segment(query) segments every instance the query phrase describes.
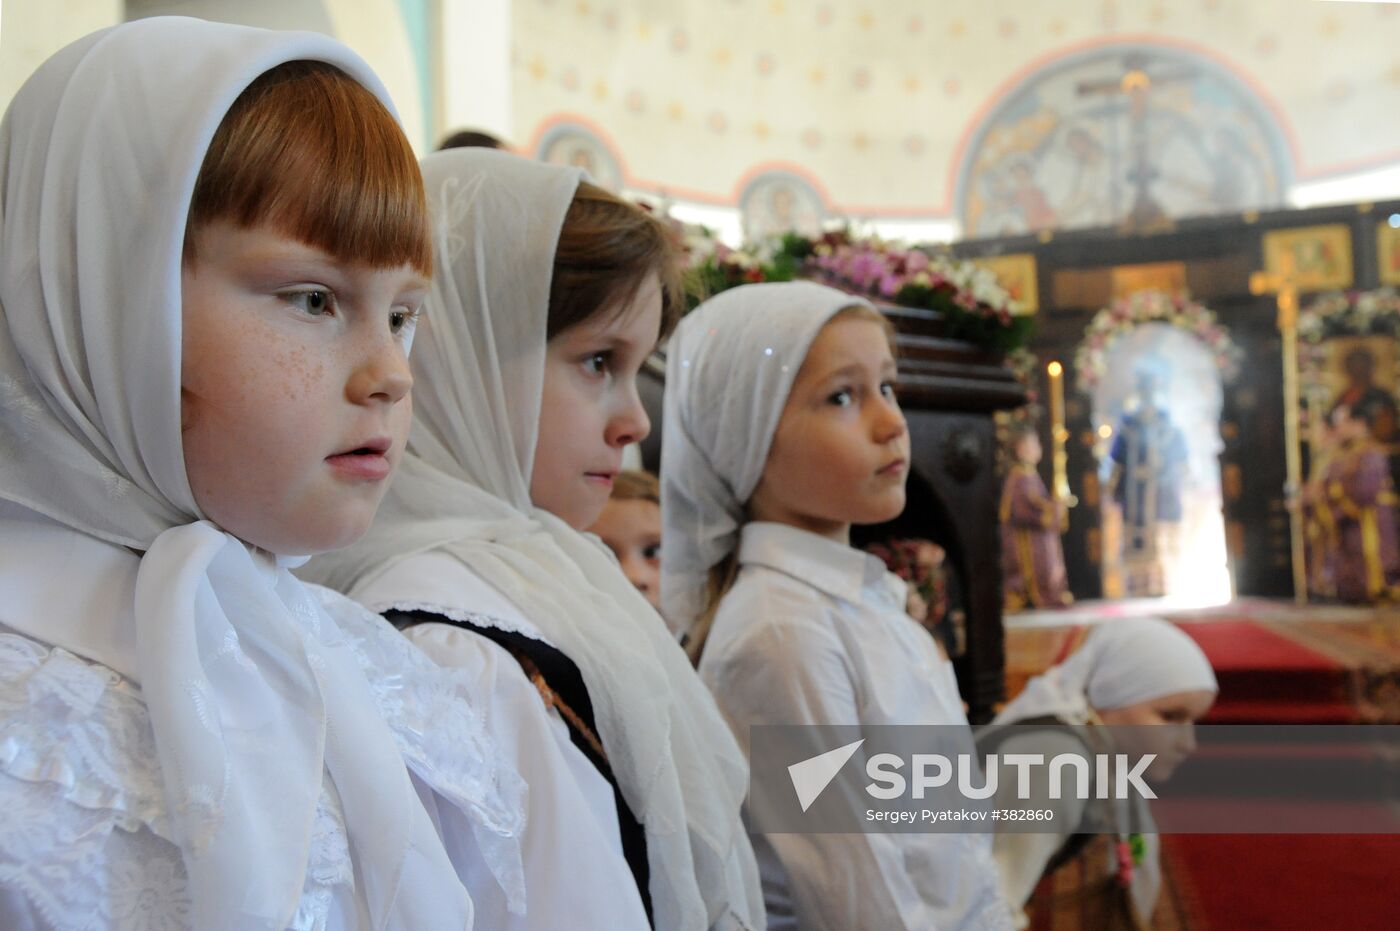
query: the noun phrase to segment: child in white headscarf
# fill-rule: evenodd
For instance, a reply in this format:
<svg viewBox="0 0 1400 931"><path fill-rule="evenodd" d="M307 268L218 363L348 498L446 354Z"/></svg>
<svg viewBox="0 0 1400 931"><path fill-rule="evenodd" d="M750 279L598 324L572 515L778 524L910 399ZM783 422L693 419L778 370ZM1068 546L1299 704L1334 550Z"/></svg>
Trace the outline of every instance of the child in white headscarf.
<svg viewBox="0 0 1400 931"><path fill-rule="evenodd" d="M636 377L677 303L675 250L660 222L585 181L577 169L543 165L500 152L456 148L423 159L439 269L414 355L416 421L403 469L368 536L356 546L311 562L307 571L406 627L409 637L443 665L459 665L487 638L509 649L595 766L597 817L618 832L639 887L646 892L655 927L671 931L763 927L764 920L753 854L739 814L747 783L745 763L712 702L663 623L596 538L582 534L605 505L626 445L644 437L650 426L638 397Z"/></svg>
<svg viewBox="0 0 1400 931"><path fill-rule="evenodd" d="M662 465L662 597L665 614L699 658L699 670L742 745L751 726L768 724L967 725L950 663L924 629L905 613L905 586L876 558L848 545L851 524L887 521L903 511L910 441L893 389L896 370L890 325L864 300L810 282L741 286L708 301L682 322L668 350ZM1000 896L987 835L873 834L771 834L756 839L771 928L834 929L1003 929L1011 917Z"/></svg>
<svg viewBox="0 0 1400 931"><path fill-rule="evenodd" d="M1004 754L1038 753L1049 759L1058 753L1149 752L1158 756L1146 773L1150 779L1165 780L1194 747L1191 725L1208 711L1219 689L1211 665L1195 641L1172 623L1155 618L1118 619L1097 625L1074 655L1029 682L1023 692L999 713L993 723L1019 725L1001 735L982 735L983 749ZM1013 783L1005 781L994 801L996 808L1054 809L1053 832L1006 832L995 835L994 851L1007 899L1015 905L1050 910L1069 909L1072 919L1105 928L1151 926L1161 884L1158 840L1145 804L1130 812L1107 800L1092 803L1070 796L1054 799L1036 790L1030 799L1017 799ZM1070 895L1031 899L1041 878L1073 862L1082 863L1087 880ZM1028 925L1028 915L1019 913L1018 926ZM1123 725L1111 729L1087 725ZM1177 725L1158 729L1145 725Z"/></svg>
<svg viewBox="0 0 1400 931"><path fill-rule="evenodd" d="M303 584L286 571L310 553L348 543L366 529L408 437L409 343L432 263L421 177L381 84L353 52L321 35L264 31L180 18L149 18L87 36L52 56L19 91L0 125L0 742L0 923L4 928L464 929L508 913L519 928L532 858L523 840L527 787L513 764L521 745L554 738L530 691L513 680L486 683L436 666L381 620L338 594ZM529 771L529 800L561 775L541 765ZM606 878L591 858L568 868Z"/></svg>

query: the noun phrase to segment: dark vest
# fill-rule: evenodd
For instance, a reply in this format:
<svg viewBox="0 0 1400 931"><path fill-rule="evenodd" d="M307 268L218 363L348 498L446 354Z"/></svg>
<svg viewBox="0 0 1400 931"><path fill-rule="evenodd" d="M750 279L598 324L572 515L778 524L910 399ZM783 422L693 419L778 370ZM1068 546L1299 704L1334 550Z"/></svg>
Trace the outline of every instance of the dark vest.
<svg viewBox="0 0 1400 931"><path fill-rule="evenodd" d="M594 710L581 674L576 664L556 648L520 633L450 619L425 611L404 612L390 611L383 616L401 630L427 622L446 624L481 635L502 647L519 660L524 657L538 669L548 686L562 702L572 710L593 733L597 733ZM649 871L645 831L624 799L614 773L606 760L596 752L589 740L565 717L572 743L590 760L613 789L623 853L637 885L649 922L654 926L653 908L649 891Z"/></svg>

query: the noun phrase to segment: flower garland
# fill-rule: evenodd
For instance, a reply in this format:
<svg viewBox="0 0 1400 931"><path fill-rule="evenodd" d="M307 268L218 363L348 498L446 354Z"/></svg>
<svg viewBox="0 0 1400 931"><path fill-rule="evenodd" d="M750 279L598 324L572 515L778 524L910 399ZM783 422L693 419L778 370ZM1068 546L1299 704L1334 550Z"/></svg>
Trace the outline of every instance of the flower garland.
<svg viewBox="0 0 1400 931"><path fill-rule="evenodd" d="M747 283L813 279L856 294L901 306L937 311L942 317L947 337L965 340L1002 353L1026 346L1031 336L1032 317L1012 315L1010 295L998 285L993 273L972 263L872 238L855 240L845 229L811 237L789 234L746 249L729 249L705 228L673 223L686 250L692 306L708 296Z"/></svg>
<svg viewBox="0 0 1400 931"><path fill-rule="evenodd" d="M1297 330L1300 339L1315 346L1329 338L1358 335L1386 335L1400 338L1400 295L1392 286L1371 291L1342 293L1336 292L1322 295L1299 315Z"/></svg>
<svg viewBox="0 0 1400 931"><path fill-rule="evenodd" d="M1120 299L1097 313L1085 330L1085 336L1075 354L1075 367L1078 387L1082 392L1092 393L1106 373L1107 351L1116 340L1140 325L1152 322L1167 323L1192 335L1209 348L1224 381L1229 382L1238 374L1242 352L1219 323L1214 312L1187 298L1150 290L1141 291Z"/></svg>

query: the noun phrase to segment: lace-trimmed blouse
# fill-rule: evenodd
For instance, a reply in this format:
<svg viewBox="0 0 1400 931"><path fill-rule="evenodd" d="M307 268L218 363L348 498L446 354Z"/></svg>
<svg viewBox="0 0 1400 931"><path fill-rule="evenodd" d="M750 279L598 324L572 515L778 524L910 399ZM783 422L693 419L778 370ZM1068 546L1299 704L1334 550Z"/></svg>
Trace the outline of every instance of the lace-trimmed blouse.
<svg viewBox="0 0 1400 931"><path fill-rule="evenodd" d="M180 850L170 836L151 725L138 688L107 668L0 627L0 811L0 927L16 931L31 929L129 929L133 931L171 931L188 928L191 920ZM305 885L292 927L300 931L362 925L345 829L334 787L327 778L318 804Z"/></svg>
<svg viewBox="0 0 1400 931"><path fill-rule="evenodd" d="M106 929L160 931L189 928L190 915L182 856L170 833L150 722L138 688L111 669L0 627L0 811L0 929ZM466 778L490 779L494 766L513 765L532 779L526 804L536 823L521 839L527 887L525 915L513 914L463 813L414 775L413 781L472 897L477 928L550 929L577 917L580 927L645 927L642 904L629 887L620 850L599 837L587 808L567 768L554 755L559 739L532 687L519 675L498 675L496 667L514 669L510 655L487 650L469 671L475 706L502 759L459 761ZM304 891L291 927L297 931L368 928L363 896L358 893L339 799L328 777L318 805ZM399 676L374 668L363 649L357 650L384 713L408 757L453 761L452 745L469 746L440 705ZM429 662L389 626L336 594L320 589L324 604L349 636ZM553 876L576 897L528 880ZM574 833L569 845L555 843L565 833ZM623 917L623 925L595 924Z"/></svg>

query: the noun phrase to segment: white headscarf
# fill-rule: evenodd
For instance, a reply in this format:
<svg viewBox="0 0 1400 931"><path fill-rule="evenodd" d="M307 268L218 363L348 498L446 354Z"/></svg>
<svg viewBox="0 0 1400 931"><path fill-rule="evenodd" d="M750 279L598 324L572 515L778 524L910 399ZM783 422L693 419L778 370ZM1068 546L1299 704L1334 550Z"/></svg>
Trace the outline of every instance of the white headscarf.
<svg viewBox="0 0 1400 931"><path fill-rule="evenodd" d="M776 429L794 381L817 334L836 313L851 306L872 307L867 300L812 282L750 284L724 292L704 303L684 319L669 343L663 420L661 590L663 612L677 634L688 630L704 608L707 572L736 548L745 506L761 478Z"/></svg>
<svg viewBox="0 0 1400 931"><path fill-rule="evenodd" d="M1219 691L1210 663L1194 640L1173 624L1158 618L1124 618L1097 624L1075 654L1029 682L1023 692L994 718L998 725L1052 714L1080 724L1087 719L1088 709L1112 710L1186 691Z"/></svg>
<svg viewBox="0 0 1400 931"><path fill-rule="evenodd" d="M1029 682L1023 692L996 716L994 724L1011 724L1033 718L1053 715L1071 723L1082 724L1089 720L1090 710L1112 710L1186 691L1219 691L1213 670L1197 643L1175 625L1158 618L1127 618L1098 623L1074 655ZM1145 855L1133 874L1130 893L1139 916L1145 921L1152 915L1161 887L1159 842L1149 806L1143 799L1131 803L1145 846Z"/></svg>
<svg viewBox="0 0 1400 931"><path fill-rule="evenodd" d="M456 149L429 155L422 163L434 225L437 273L413 355L415 422L407 456L368 536L354 547L313 560L303 572L353 596L402 559L431 550L447 553L504 594L545 637L578 666L592 702L599 734L624 798L646 831L651 892L657 928L704 929L729 907L762 923L762 906L754 870L748 902L727 902L725 872L734 857L753 858L739 818L747 771L742 756L707 692L661 621L600 543L531 504L529 490L544 378L548 299L557 242L581 172L481 149ZM396 598L376 588L379 607L414 605L422 594L407 583ZM475 606L465 603L441 607L470 612Z"/></svg>
<svg viewBox="0 0 1400 931"><path fill-rule="evenodd" d="M288 60L319 59L343 69L389 105L385 90L364 62L336 41L310 33L279 33L178 18L150 18L95 33L58 52L19 90L0 130L0 499L44 517L44 532L70 535L69 561L0 591L20 632L91 658L125 657L119 670L139 683L155 737L171 834L184 856L195 927L206 928L284 928L293 919L305 882L314 818L327 770L341 801L358 883L374 928L463 928L471 923L472 905L410 778L403 754L354 653L316 594L285 571L292 556L261 554L202 518L186 477L180 427L183 238L193 187L213 134L236 97L259 75ZM135 576L134 600L102 616L43 616L43 593L109 558L130 560ZM503 863L502 886L522 888L509 785L471 786L482 798L462 800L490 864Z"/></svg>

